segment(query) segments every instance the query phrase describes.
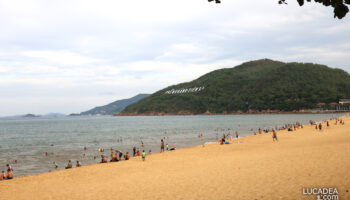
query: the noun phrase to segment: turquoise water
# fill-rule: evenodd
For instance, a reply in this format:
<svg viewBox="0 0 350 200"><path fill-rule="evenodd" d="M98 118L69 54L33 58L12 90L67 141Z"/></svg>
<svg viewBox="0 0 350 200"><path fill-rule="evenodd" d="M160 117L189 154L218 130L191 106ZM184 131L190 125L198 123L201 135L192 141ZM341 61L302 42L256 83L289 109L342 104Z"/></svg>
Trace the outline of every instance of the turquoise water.
<svg viewBox="0 0 350 200"><path fill-rule="evenodd" d="M117 149L126 152L132 153L132 148L135 146L141 150L159 152L160 148L160 140L165 137L165 142L172 146L174 143L179 148L197 145L214 141L223 134L233 133L237 130L241 136L251 135L259 128L273 128L298 121L304 124L308 124L309 120L319 121L341 116L340 114L271 114L267 115L238 115L194 116L151 116L117 117L108 116L104 117L81 117L47 118L0 119L0 170L6 170L6 163L10 163L14 169L15 176L40 173L54 170L53 161L57 162L60 170L64 168L68 160L72 160L74 164L78 159L83 165L97 163L100 159L100 155L110 155L110 148ZM104 148L105 152L99 153L97 148ZM201 139L197 138L200 132L205 136ZM141 140L145 144L144 148L141 147ZM84 151L84 145L89 149ZM48 152L49 156L45 156L45 152ZM17 163L13 162L17 159Z"/></svg>

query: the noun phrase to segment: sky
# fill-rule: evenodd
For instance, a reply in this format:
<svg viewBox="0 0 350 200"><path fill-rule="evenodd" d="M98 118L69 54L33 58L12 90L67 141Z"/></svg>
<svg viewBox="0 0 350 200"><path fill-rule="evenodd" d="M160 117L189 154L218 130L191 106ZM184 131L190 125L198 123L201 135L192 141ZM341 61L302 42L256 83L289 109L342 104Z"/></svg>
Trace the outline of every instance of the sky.
<svg viewBox="0 0 350 200"><path fill-rule="evenodd" d="M279 5L277 0L222 0L221 4L210 3L206 0L129 0L125 1L113 0L0 0L0 116L6 116L30 113L41 114L56 112L68 114L77 113L121 99L132 97L140 93L153 93L165 87L179 83L190 81L216 69L233 67L247 61L265 58L287 62L309 62L323 64L350 72L350 15L340 20L333 18L333 8L314 3L306 3L303 7L299 7L296 0L288 0L288 5Z"/></svg>

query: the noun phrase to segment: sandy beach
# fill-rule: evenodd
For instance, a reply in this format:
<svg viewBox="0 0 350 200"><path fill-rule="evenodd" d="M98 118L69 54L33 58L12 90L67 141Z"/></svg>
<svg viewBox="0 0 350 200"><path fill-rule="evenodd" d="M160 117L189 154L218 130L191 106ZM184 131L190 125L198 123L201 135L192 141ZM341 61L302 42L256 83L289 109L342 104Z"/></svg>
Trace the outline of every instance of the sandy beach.
<svg viewBox="0 0 350 200"><path fill-rule="evenodd" d="M91 165L67 170L60 170L48 173L19 177L12 180L0 181L0 199L61 199L192 199L242 199L246 200L277 199L316 199L315 195L303 195L303 188L337 188L339 195L339 199L350 199L350 118L344 118L345 125L334 125L335 120L330 121L330 128L323 122L323 131L315 130L314 126L306 126L302 129L293 132L281 131L277 132L279 141L274 143L270 133L240 138L238 144L236 140L227 145L221 145L217 143L181 149L169 152L154 154L146 157L145 163L139 157L123 162Z"/></svg>

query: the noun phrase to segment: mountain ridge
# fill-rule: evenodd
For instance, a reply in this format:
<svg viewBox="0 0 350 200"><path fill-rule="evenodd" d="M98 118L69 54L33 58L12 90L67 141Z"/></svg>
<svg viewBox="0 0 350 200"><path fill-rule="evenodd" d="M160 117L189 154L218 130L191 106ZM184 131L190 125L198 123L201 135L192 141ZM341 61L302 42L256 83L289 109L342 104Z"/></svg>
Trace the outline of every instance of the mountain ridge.
<svg viewBox="0 0 350 200"><path fill-rule="evenodd" d="M167 87L141 100L137 103L127 106L119 115L156 115L179 114L207 114L240 113L279 112L284 112L288 113L292 112L309 110L317 107L318 102L325 102L327 105L332 102L336 102L342 98L349 98L350 92L350 75L343 70L330 68L324 65L309 63L300 63L294 62L286 63L269 59L260 59L262 60L249 61L235 67L219 69L208 73L192 81ZM204 90L192 92L195 87L204 87Z"/></svg>

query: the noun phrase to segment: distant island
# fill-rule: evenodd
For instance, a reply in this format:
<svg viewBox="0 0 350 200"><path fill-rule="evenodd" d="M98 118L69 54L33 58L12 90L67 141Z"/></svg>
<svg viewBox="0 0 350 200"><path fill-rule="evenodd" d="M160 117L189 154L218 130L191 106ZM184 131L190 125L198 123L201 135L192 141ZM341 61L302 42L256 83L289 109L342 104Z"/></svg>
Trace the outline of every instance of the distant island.
<svg viewBox="0 0 350 200"><path fill-rule="evenodd" d="M214 114L247 113L273 113L310 112L314 109L339 109L338 101L341 99L350 99L350 75L343 70L330 68L324 65L308 63L287 63L265 59L258 60L247 62L235 67L216 70L206 74L193 81L170 86L155 93L137 102L126 107L119 115L171 115Z"/></svg>
<svg viewBox="0 0 350 200"><path fill-rule="evenodd" d="M106 105L93 108L93 109L83 112L79 113L81 114L73 113L69 115L71 116L92 115L112 115L120 112L126 107L129 105L137 102L144 98L149 96L151 94L139 94L135 96L127 99L118 100Z"/></svg>

